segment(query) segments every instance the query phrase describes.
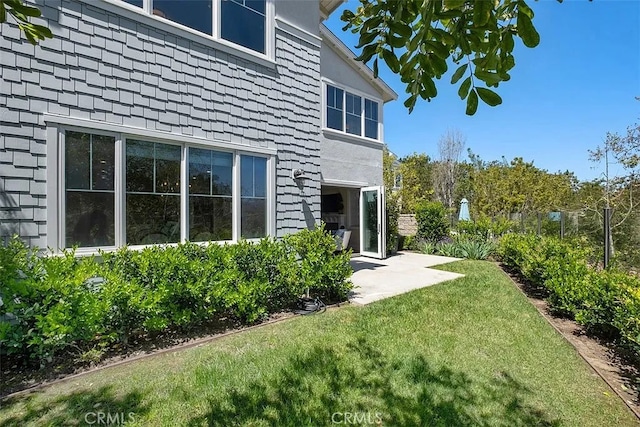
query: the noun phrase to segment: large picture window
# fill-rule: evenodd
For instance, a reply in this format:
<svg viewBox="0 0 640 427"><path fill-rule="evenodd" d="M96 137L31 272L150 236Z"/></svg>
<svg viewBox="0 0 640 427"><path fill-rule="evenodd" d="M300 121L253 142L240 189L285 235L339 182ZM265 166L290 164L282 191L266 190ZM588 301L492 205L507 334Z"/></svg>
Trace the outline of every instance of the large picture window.
<svg viewBox="0 0 640 427"><path fill-rule="evenodd" d="M269 170L276 165L270 161L271 150L256 149L256 154L247 153L243 147L238 147L241 151L228 147L218 148L199 142L177 142L161 139L157 136L145 138L121 134L72 128L59 130L59 154L63 166L62 170L52 166L52 173L61 180L60 192L62 199L55 198L53 211L57 212L59 220L51 222L56 247L63 248L77 247L84 252L93 251L98 248L111 248L127 245L133 246L176 243L184 241L202 242L262 238L272 233L275 189Z"/></svg>
<svg viewBox="0 0 640 427"><path fill-rule="evenodd" d="M65 247L76 246L80 247L115 246L115 228L114 224L115 200L114 172L115 164L115 138L111 136L105 136L88 133L68 131L66 135L65 150L65 204L66 208L65 223Z"/></svg>
<svg viewBox="0 0 640 427"><path fill-rule="evenodd" d="M267 9L268 0L146 0L121 0L124 2L140 8L146 13L174 22L204 34L225 40L259 53L267 54L267 36L268 32Z"/></svg>
<svg viewBox="0 0 640 427"><path fill-rule="evenodd" d="M326 96L325 100L326 106L326 115L324 124L326 128L344 132L353 135L378 140L379 138L379 110L379 103L330 84L326 84Z"/></svg>
<svg viewBox="0 0 640 427"><path fill-rule="evenodd" d="M267 211L266 188L267 177L266 166L266 158L253 156L241 155L241 236L248 239L253 238L260 238L266 236L267 222Z"/></svg>
<svg viewBox="0 0 640 427"><path fill-rule="evenodd" d="M233 154L204 149L189 148L189 240L197 242L202 241L219 241L232 239L232 222Z"/></svg>

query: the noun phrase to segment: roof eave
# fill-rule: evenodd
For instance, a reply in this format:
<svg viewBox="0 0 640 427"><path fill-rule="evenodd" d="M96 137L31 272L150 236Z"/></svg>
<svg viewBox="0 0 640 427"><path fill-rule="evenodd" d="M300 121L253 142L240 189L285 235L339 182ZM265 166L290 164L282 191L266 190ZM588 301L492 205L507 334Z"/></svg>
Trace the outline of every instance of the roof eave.
<svg viewBox="0 0 640 427"><path fill-rule="evenodd" d="M323 40L327 42L337 53L347 60L348 63L363 77L368 81L382 93L382 98L385 103L391 101L398 100L398 94L379 77L374 77L373 71L366 65L362 62L356 60L356 54L349 49L339 38L328 29L325 25L321 24L320 27L320 34Z"/></svg>

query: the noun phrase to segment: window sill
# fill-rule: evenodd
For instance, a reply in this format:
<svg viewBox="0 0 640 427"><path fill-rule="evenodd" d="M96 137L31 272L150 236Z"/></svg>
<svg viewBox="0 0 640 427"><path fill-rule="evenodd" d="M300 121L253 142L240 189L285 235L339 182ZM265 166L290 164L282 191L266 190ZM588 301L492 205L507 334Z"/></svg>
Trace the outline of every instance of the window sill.
<svg viewBox="0 0 640 427"><path fill-rule="evenodd" d="M98 7L112 13L131 19L136 22L171 33L178 37L185 38L220 51L237 57L272 69L276 69L276 63L272 55L267 55L259 53L227 41L202 33L180 24L155 15L151 15L139 8L131 5L120 0L102 0L98 2L94 0L80 0L81 2L94 7Z"/></svg>
<svg viewBox="0 0 640 427"><path fill-rule="evenodd" d="M324 127L326 128L322 128L322 132L326 135L334 136L339 137L348 141L349 142L359 143L376 147L384 145L384 141L369 138L355 135L329 128Z"/></svg>

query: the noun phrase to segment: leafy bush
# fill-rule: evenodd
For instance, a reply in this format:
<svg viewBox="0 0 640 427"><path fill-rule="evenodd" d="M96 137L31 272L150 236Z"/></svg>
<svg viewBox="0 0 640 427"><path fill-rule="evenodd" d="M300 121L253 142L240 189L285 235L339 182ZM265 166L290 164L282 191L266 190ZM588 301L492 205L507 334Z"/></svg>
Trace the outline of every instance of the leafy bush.
<svg viewBox="0 0 640 427"><path fill-rule="evenodd" d="M426 241L437 242L441 240L449 235L449 222L447 216L447 211L443 205L439 202L423 201L418 204L416 208L416 220L418 228L416 236L418 239L422 239Z"/></svg>
<svg viewBox="0 0 640 427"><path fill-rule="evenodd" d="M244 241L231 245L202 245L187 243L165 247L155 246L136 251L125 248L109 253L103 253L101 263L94 257L78 258L72 250L57 256L40 257L16 238L0 249L0 346L5 353L22 355L46 364L53 357L71 349L92 357L117 343L128 344L131 340L171 330L184 330L227 317L248 325L263 319L270 313L280 311L292 305L308 287L311 294L334 301L345 299L352 285L348 279L352 272L349 262L350 252L334 255L335 241L322 227L288 236L281 240L266 238L255 244Z"/></svg>
<svg viewBox="0 0 640 427"><path fill-rule="evenodd" d="M614 337L620 337L624 343L640 352L640 279L624 272L613 270L599 271L592 268L587 261L594 255L584 240L560 240L556 238L531 235L518 235L512 234L503 236L500 243L499 256L504 264L520 273L525 279L538 286L544 287L549 293L548 300L551 306L556 310L570 316L590 330Z"/></svg>
<svg viewBox="0 0 640 427"><path fill-rule="evenodd" d="M495 237L499 237L516 228L516 223L504 218L498 218L494 220L488 217L481 217L475 221L462 220L457 223L456 228L458 235L467 237L471 239L487 241Z"/></svg>
<svg viewBox="0 0 640 427"><path fill-rule="evenodd" d="M410 235L408 236L404 236L402 248L406 250L415 250L419 249L417 244L418 242L415 235Z"/></svg>
<svg viewBox="0 0 640 427"><path fill-rule="evenodd" d="M386 241L387 249L386 247L387 254L394 254L398 248L399 231L398 224L400 212L397 196L393 193L387 192L385 201L386 205Z"/></svg>

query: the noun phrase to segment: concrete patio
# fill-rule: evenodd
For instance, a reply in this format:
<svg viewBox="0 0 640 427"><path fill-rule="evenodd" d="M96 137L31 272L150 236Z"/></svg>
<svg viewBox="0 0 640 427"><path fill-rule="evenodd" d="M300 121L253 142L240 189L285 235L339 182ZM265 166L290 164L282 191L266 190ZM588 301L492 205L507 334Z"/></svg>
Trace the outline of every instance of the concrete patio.
<svg viewBox="0 0 640 427"><path fill-rule="evenodd" d="M351 258L351 265L354 270L352 278L355 287L349 298L350 302L361 305L365 305L375 301L402 294L414 290L461 277L464 275L428 268L436 265L440 265L459 260L458 258L454 258L432 255L428 255L405 252L401 252L396 255L383 260L359 256Z"/></svg>

